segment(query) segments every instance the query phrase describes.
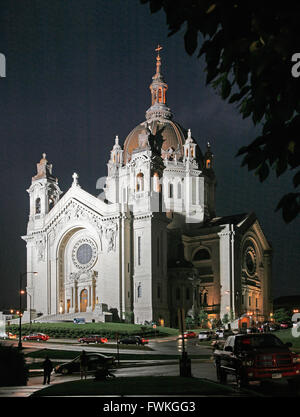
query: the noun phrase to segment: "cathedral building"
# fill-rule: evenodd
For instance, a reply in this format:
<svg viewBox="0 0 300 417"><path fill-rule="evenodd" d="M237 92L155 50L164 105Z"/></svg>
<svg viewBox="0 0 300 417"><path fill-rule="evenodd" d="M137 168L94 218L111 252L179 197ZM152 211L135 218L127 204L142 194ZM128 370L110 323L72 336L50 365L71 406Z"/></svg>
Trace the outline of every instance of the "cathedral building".
<svg viewBox="0 0 300 417"><path fill-rule="evenodd" d="M27 271L37 271L36 275L29 274L27 283L28 303L39 321L65 320L80 317L97 321L124 320L136 323L156 323L169 326L178 326L178 309L183 308L187 316L196 317L201 309L207 311L209 319L221 319L227 314L231 319L250 315L258 322L269 317L272 308L270 294L272 250L254 213L247 213L222 217L216 217L215 206L216 181L211 147L208 142L203 153L190 129L186 130L175 121L166 101L167 85L161 73L160 48L157 48L156 69L150 87L151 105L146 112L146 119L131 131L122 145L116 135L107 166L107 177L97 185L104 190L97 197L80 188L79 176L75 173L69 191L63 194L45 153L37 166L37 171L28 190L30 207L27 235L22 237L27 245Z"/></svg>

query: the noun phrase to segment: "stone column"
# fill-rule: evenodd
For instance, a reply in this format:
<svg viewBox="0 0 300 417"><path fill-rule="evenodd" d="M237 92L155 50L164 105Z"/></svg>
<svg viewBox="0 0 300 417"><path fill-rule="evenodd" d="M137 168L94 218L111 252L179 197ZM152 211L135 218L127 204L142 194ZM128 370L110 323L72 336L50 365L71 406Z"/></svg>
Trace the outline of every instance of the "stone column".
<svg viewBox="0 0 300 417"><path fill-rule="evenodd" d="M76 281L74 284L75 295L74 293L75 309L75 313L78 312L78 287Z"/></svg>
<svg viewBox="0 0 300 417"><path fill-rule="evenodd" d="M271 294L271 271L272 255L271 251L265 251L263 255L263 259L264 271L262 283L263 301L263 308L262 308L265 319L269 319L269 316L273 309L272 307Z"/></svg>

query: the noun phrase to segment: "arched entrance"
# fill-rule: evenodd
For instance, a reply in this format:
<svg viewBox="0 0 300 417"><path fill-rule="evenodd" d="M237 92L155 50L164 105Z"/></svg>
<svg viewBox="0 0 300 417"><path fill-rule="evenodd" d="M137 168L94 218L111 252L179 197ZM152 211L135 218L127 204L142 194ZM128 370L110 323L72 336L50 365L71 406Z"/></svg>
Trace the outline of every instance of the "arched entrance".
<svg viewBox="0 0 300 417"><path fill-rule="evenodd" d="M80 312L86 312L88 300L88 291L85 289L83 289L80 294Z"/></svg>
<svg viewBox="0 0 300 417"><path fill-rule="evenodd" d="M57 313L63 314L67 311L67 307L65 304L65 268L66 270L65 261L65 252L66 246L71 237L78 231L84 228L80 227L76 227L65 233L65 234L61 239L57 247L57 256L58 260L57 265Z"/></svg>

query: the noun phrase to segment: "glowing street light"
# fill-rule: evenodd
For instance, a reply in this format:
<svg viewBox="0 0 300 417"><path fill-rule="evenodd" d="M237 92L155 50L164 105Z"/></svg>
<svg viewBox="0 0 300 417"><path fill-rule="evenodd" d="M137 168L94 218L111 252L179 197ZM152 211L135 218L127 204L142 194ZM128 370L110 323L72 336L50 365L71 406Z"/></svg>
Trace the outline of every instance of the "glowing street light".
<svg viewBox="0 0 300 417"><path fill-rule="evenodd" d="M18 348L21 349L22 349L22 339L21 341L22 330L21 325L22 327L22 315L23 317L22 310L22 295L26 294L25 293L25 292L22 288L22 282L23 276L27 275L28 274L32 274L37 275L37 272L23 272L25 273L20 273L19 282L19 324L19 337Z"/></svg>

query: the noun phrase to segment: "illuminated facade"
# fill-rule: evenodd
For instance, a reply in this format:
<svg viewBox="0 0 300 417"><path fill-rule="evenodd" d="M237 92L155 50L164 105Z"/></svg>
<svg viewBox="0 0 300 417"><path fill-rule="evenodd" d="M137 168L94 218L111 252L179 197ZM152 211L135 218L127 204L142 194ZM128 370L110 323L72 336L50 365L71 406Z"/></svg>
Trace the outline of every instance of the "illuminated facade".
<svg viewBox="0 0 300 417"><path fill-rule="evenodd" d="M166 103L167 86L161 74L161 60L158 46L155 73L150 86L151 105L146 114L146 119L129 133L122 148L117 135L108 162L108 172L103 188L101 178L98 185L104 191L97 197L88 193L80 187L77 174L73 173L73 184L63 196L45 154L37 165L37 172L28 191L30 199L30 210L27 235L23 237L27 244L27 270L39 272L37 276L28 277L28 292L33 310L43 315L38 319L48 321L83 316L90 320L131 319L136 323L155 322L166 325L177 326L177 308L184 308L187 315L196 316L201 308L205 309L211 318L221 318L226 314L237 317L250 312L259 320L270 315L271 249L254 214L247 214L225 217L215 217L215 196L216 180L213 168L213 154L208 143L204 155L190 132L173 120L173 115Z"/></svg>

